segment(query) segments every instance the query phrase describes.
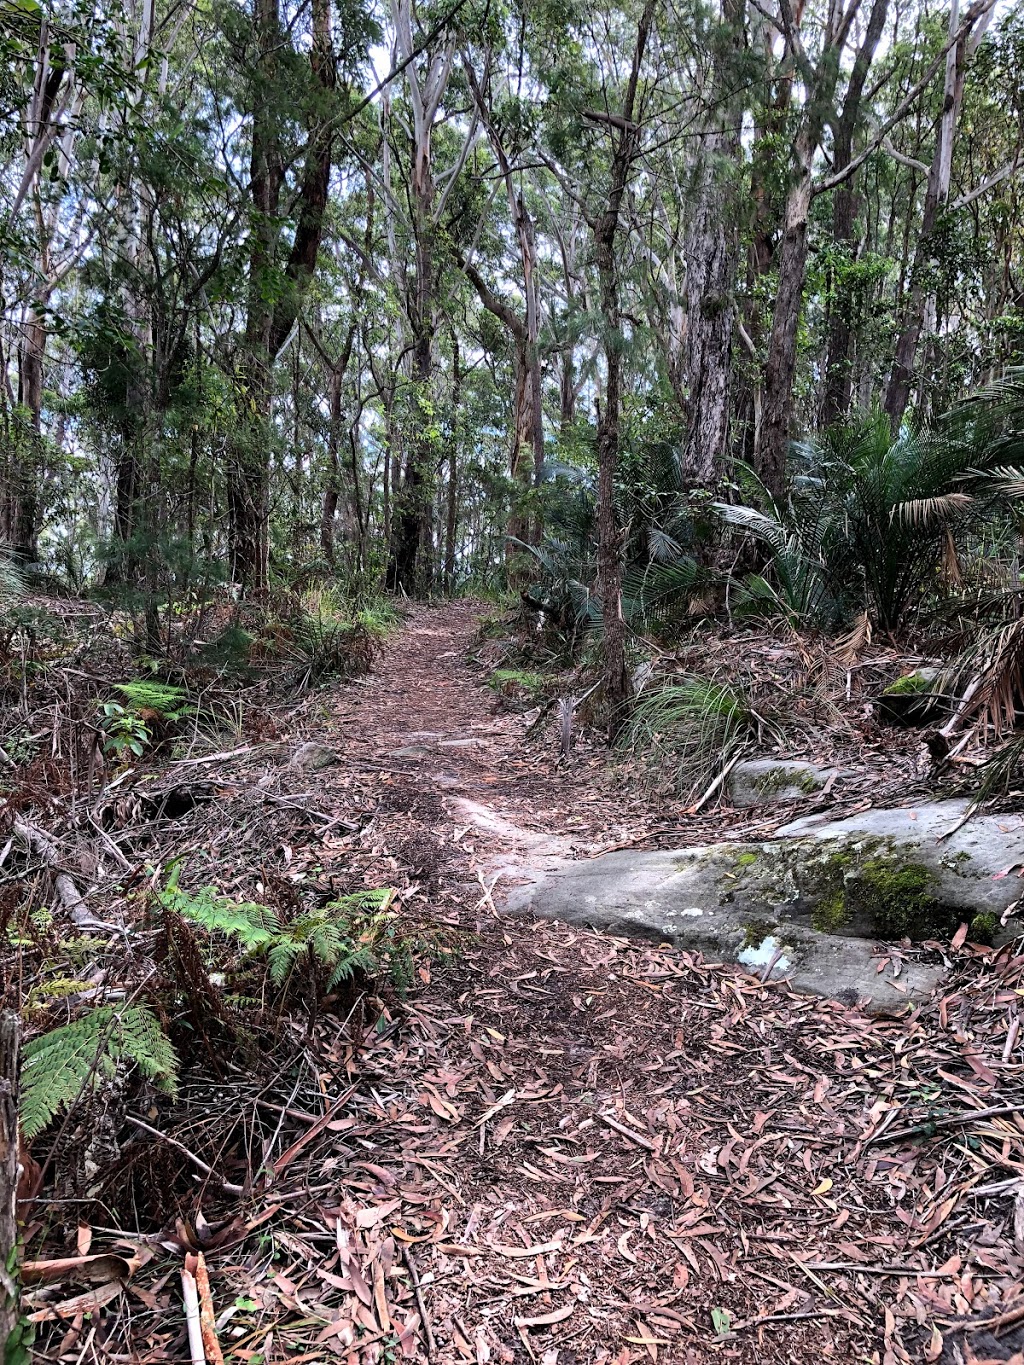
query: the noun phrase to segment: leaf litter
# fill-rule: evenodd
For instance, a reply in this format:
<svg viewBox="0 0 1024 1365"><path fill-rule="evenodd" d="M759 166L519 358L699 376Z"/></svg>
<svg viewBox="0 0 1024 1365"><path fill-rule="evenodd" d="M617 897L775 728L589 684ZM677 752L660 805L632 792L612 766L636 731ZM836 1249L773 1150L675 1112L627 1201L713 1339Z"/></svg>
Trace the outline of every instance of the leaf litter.
<svg viewBox="0 0 1024 1365"><path fill-rule="evenodd" d="M1024 1096L1019 1039L1024 960L1015 950L946 945L951 971L940 995L898 1019L877 1018L674 948L500 915L490 880L503 835L467 825L453 793L489 802L520 830L570 829L580 857L636 831L644 812L606 779L601 759L583 749L570 770L522 740L521 718L495 715L462 658L474 627L472 608L417 611L374 677L339 694L325 715L306 702L305 728L337 749L340 763L269 813L254 791L283 793L258 750L217 764L238 793L215 813L195 807L181 823L208 856L237 859L271 829L278 866L348 886L394 884L408 920L444 931L446 948L421 958L414 991L381 1004L379 1016L281 1021L300 1063L284 1073L239 1067L229 1086L193 1067L177 1105L155 1124L245 1192L236 1198L183 1162L194 1195L160 1231L93 1219L79 1262L110 1267L109 1282L69 1298L65 1286L30 1290L40 1359L183 1360L188 1349L179 1273L189 1255L205 1258L215 1331L228 1362L540 1361L544 1365L834 1359L873 1362L1022 1360L1024 1326ZM455 733L478 743L394 758L414 740ZM224 839L236 819L246 838Z"/></svg>

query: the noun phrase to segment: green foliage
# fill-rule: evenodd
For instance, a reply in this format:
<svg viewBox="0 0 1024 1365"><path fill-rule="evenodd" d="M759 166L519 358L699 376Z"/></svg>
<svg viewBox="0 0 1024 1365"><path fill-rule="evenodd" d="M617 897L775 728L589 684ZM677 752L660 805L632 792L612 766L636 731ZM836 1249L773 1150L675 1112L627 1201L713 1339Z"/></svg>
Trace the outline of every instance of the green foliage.
<svg viewBox="0 0 1024 1365"><path fill-rule="evenodd" d="M101 704L101 726L107 737L104 743L104 751L120 759L131 755L141 757L152 740L154 723L171 724L193 713L195 708L186 702L186 694L183 689L146 680L114 685L126 700L127 705L110 700Z"/></svg>
<svg viewBox="0 0 1024 1365"><path fill-rule="evenodd" d="M349 677L368 671L384 640L400 619L390 603L377 599L357 608L343 599L335 588L326 585L308 589L300 598L297 611L285 622L277 644L290 666L292 683L300 692L333 678Z"/></svg>
<svg viewBox="0 0 1024 1365"><path fill-rule="evenodd" d="M40 1133L61 1109L72 1106L98 1078L111 1077L119 1064L131 1064L170 1093L175 1093L177 1058L154 1013L146 1005L131 1005L123 1007L99 1006L75 1020L28 1042L23 1051L21 1127L28 1142Z"/></svg>
<svg viewBox="0 0 1024 1365"><path fill-rule="evenodd" d="M127 683L115 684L115 688L138 714L150 712L160 719L167 721L180 719L192 713L193 707L186 702L187 693L181 688L148 680L138 680Z"/></svg>
<svg viewBox="0 0 1024 1365"><path fill-rule="evenodd" d="M300 961L321 972L327 991L360 971L372 976L381 972L402 990L411 982L411 948L399 933L389 907L394 894L389 890L369 890L345 896L282 920L272 908L258 903L234 901L210 885L190 894L178 883L182 865L178 861L170 867L166 885L155 893L161 906L211 934L234 940L245 953L265 957L269 981L276 989L284 989Z"/></svg>
<svg viewBox="0 0 1024 1365"><path fill-rule="evenodd" d="M487 686L502 696L521 699L529 704L534 704L543 698L546 685L545 677L539 673L523 670L506 668L495 670L487 680Z"/></svg>
<svg viewBox="0 0 1024 1365"><path fill-rule="evenodd" d="M748 590L753 603L765 604L773 591L792 619L823 628L837 628L867 606L882 629L893 633L905 627L930 586L936 585L936 569L950 533L962 523L975 502L965 487L973 474L977 450L951 433L914 434L904 431L894 442L885 413L878 410L795 448L786 498L781 503L771 499L748 470L743 476L757 503L715 504L724 522L750 533L770 554L774 586L758 577Z"/></svg>
<svg viewBox="0 0 1024 1365"><path fill-rule="evenodd" d="M727 683L691 673L651 687L640 695L631 717L619 740L621 746L658 762L670 761L675 769L677 785L684 794L698 795L730 759L757 738L763 722L740 689Z"/></svg>

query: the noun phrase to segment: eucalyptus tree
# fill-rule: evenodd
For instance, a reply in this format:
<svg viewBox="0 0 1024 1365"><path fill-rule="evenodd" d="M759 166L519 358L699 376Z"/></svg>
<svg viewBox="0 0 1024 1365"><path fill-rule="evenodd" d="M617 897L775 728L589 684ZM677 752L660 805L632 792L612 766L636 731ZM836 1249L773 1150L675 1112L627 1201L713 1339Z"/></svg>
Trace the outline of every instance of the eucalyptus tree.
<svg viewBox="0 0 1024 1365"><path fill-rule="evenodd" d="M933 293L928 284L942 212L948 206L953 169L954 143L963 103L967 68L992 20L996 0L977 0L962 13L959 0L951 0L945 50L941 103L935 129L934 146L928 170L909 289L905 294L892 370L885 394L884 406L894 428L898 428L910 398L919 341ZM982 189L991 188L1003 178L999 171ZM1019 148L1009 166L1015 170L1020 160Z"/></svg>
<svg viewBox="0 0 1024 1365"><path fill-rule="evenodd" d="M45 367L55 293L79 265L110 208L93 186L113 143L123 138L152 38L154 17L148 0L128 6L120 17L75 0L45 8L33 3L6 6L0 26L0 48L7 133L2 142L0 222L0 281L4 302L5 335L0 338L0 360L6 376L12 351L17 373L17 396L5 391L1 399L7 467L0 491L0 539L24 559L34 560L42 508L40 492L48 477L44 422Z"/></svg>
<svg viewBox="0 0 1024 1365"><path fill-rule="evenodd" d="M589 231L596 270L601 345L604 369L595 440L598 472L597 538L597 589L601 604L604 694L612 737L623 721L623 707L631 688L625 653L626 631L621 598L623 536L616 510L616 483L620 451L623 359L626 343L621 305L621 268L618 251L624 201L640 160L659 85L644 64L656 18L656 0L647 0L635 18L627 9L593 14L583 21L580 50L593 62L580 61L574 72L564 67L561 74L569 98L548 129L549 150L543 158L568 195L576 200ZM570 140L565 119L571 119L577 136Z"/></svg>

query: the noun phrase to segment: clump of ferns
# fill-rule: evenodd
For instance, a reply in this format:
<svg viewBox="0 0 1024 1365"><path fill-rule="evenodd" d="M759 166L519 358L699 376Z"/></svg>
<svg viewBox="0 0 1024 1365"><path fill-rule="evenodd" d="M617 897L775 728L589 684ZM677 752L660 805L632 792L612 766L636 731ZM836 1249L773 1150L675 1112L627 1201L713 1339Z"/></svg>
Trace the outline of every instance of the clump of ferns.
<svg viewBox="0 0 1024 1365"><path fill-rule="evenodd" d="M208 978L218 989L230 982L237 1001L271 1003L271 997L282 1009L289 999L302 996L316 1009L345 983L364 981L390 985L403 993L413 981L413 945L401 930L392 908L395 893L389 889L373 889L342 896L317 907L299 904L286 917L268 905L233 900L211 885L190 893L180 885L181 862L170 866L165 886L156 890L155 897L170 925L176 919L203 933L211 961L222 968Z"/></svg>
<svg viewBox="0 0 1024 1365"><path fill-rule="evenodd" d="M755 707L749 694L736 684L694 673L653 680L637 698L629 721L620 738L620 745L645 760L655 772L672 771L675 787L685 800L701 796L724 769L746 752L762 744L767 736L780 743L784 740L779 726Z"/></svg>

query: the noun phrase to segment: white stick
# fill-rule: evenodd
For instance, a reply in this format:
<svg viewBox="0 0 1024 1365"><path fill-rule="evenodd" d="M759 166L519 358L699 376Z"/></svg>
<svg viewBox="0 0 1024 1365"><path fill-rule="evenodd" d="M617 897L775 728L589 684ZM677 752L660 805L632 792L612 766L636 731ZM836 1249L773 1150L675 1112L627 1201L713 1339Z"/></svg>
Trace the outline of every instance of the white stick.
<svg viewBox="0 0 1024 1365"><path fill-rule="evenodd" d="M203 1343L197 1286L195 1278L188 1270L183 1268L181 1272L182 1289L187 1321L188 1335L192 1365L206 1365L206 1358Z"/></svg>

